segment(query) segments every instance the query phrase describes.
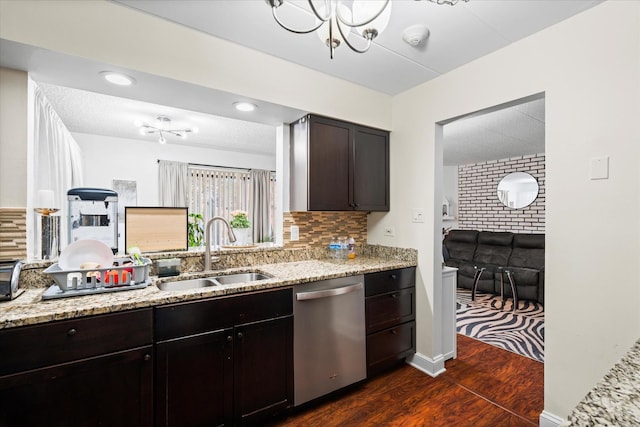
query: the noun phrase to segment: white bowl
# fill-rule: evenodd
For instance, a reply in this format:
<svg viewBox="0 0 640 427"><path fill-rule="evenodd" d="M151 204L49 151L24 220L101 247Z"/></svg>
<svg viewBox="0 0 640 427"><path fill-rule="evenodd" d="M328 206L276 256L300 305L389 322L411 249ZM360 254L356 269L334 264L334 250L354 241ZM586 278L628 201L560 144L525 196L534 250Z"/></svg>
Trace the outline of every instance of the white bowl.
<svg viewBox="0 0 640 427"><path fill-rule="evenodd" d="M82 264L89 263L97 263L103 268L110 268L113 264L114 256L110 247L101 241L88 239L86 240L79 240L69 245L62 251L58 260L59 267L63 270L75 270L80 269Z"/></svg>

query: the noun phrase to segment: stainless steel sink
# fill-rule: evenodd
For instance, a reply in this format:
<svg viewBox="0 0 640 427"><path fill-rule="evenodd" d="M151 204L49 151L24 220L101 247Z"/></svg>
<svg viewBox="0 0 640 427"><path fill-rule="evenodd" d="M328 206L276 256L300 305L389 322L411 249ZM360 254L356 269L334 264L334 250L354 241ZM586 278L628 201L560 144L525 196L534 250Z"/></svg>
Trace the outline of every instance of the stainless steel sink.
<svg viewBox="0 0 640 427"><path fill-rule="evenodd" d="M217 286L220 284L209 278L199 278L197 279L192 279L170 282L161 283L157 285L160 290L169 291L187 290L192 289L209 287L213 286Z"/></svg>
<svg viewBox="0 0 640 427"><path fill-rule="evenodd" d="M192 279L161 283L157 285L160 290L167 291L176 291L193 289L232 284L253 282L272 278L272 276L256 272L243 272L241 273L234 273L225 275L221 275L213 277Z"/></svg>
<svg viewBox="0 0 640 427"><path fill-rule="evenodd" d="M221 285L225 285L230 284L251 282L269 279L273 277L262 273L254 272L245 272L243 273L236 273L225 275L218 276L211 278L215 282Z"/></svg>

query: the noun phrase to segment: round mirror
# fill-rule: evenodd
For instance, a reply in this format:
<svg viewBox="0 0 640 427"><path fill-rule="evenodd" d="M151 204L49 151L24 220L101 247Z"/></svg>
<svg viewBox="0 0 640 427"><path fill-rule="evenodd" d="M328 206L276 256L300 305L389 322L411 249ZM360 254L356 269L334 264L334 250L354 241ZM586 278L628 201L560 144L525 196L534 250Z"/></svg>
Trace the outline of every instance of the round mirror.
<svg viewBox="0 0 640 427"><path fill-rule="evenodd" d="M539 188L537 180L530 174L522 172L515 172L507 175L499 182L497 189L497 196L501 203L510 208L517 209L523 208L530 205L538 196Z"/></svg>

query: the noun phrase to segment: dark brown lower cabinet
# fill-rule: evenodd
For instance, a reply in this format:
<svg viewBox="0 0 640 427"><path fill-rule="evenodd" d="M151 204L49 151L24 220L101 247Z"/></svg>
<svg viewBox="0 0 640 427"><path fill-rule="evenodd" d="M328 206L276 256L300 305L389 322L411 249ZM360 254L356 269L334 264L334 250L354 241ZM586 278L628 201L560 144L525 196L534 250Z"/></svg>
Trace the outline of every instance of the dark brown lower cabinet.
<svg viewBox="0 0 640 427"><path fill-rule="evenodd" d="M234 378L235 416L236 424L253 424L285 409L293 405L293 315L285 318L274 319L240 326L234 328L235 335L234 348Z"/></svg>
<svg viewBox="0 0 640 427"><path fill-rule="evenodd" d="M257 424L293 405L293 325L291 289L282 290L164 306L156 308L156 426L178 427L248 425Z"/></svg>
<svg viewBox="0 0 640 427"><path fill-rule="evenodd" d="M365 274L365 304L367 339L367 376L371 377L395 365L404 361L406 357L415 353L416 345L415 314L415 267L406 268Z"/></svg>
<svg viewBox="0 0 640 427"><path fill-rule="evenodd" d="M415 322L411 321L367 336L367 360L368 376L372 376L384 370L397 364L408 356L415 353Z"/></svg>
<svg viewBox="0 0 640 427"><path fill-rule="evenodd" d="M153 373L152 346L140 348L19 373L0 378L0 427L35 427L48 426L52 427L85 426L111 426L136 427L152 425L153 391L152 381Z"/></svg>
<svg viewBox="0 0 640 427"><path fill-rule="evenodd" d="M152 309L140 309L104 315L84 317L29 326L11 328L0 331L0 427L83 426L115 426L148 427L153 425L153 382L154 366L152 342L153 338Z"/></svg>
<svg viewBox="0 0 640 427"><path fill-rule="evenodd" d="M205 333L190 337L180 338L157 344L156 349L156 426L217 426L228 425L232 417L233 364L232 357L233 344L231 340L232 328Z"/></svg>

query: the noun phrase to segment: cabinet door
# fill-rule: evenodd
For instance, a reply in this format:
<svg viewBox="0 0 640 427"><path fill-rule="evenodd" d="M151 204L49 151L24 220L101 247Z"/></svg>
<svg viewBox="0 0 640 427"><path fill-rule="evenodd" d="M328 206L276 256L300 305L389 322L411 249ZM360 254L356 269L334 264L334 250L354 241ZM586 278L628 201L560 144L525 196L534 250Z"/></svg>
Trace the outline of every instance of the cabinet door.
<svg viewBox="0 0 640 427"><path fill-rule="evenodd" d="M286 317L237 326L234 330L234 355L235 361L234 372L236 424L252 424L293 405L293 316Z"/></svg>
<svg viewBox="0 0 640 427"><path fill-rule="evenodd" d="M415 352L415 322L411 321L395 327L372 334L367 336L367 375L370 377L394 365Z"/></svg>
<svg viewBox="0 0 640 427"><path fill-rule="evenodd" d="M352 204L355 210L372 211L389 211L389 132L365 127L356 126L354 134L352 184L353 188Z"/></svg>
<svg viewBox="0 0 640 427"><path fill-rule="evenodd" d="M352 210L351 203L352 197L349 177L350 165L352 160L350 151L352 135L352 125L339 121L321 117L311 116L309 126L308 167L308 209L316 211L337 211Z"/></svg>
<svg viewBox="0 0 640 427"><path fill-rule="evenodd" d="M153 417L153 371L152 346L141 348L43 368L17 374L0 377L0 426L40 427L97 426L151 426Z"/></svg>
<svg viewBox="0 0 640 427"><path fill-rule="evenodd" d="M232 328L219 330L194 336L164 342L156 344L156 426L177 426L181 427L202 426L219 426L232 424L233 367L232 354L233 343Z"/></svg>

